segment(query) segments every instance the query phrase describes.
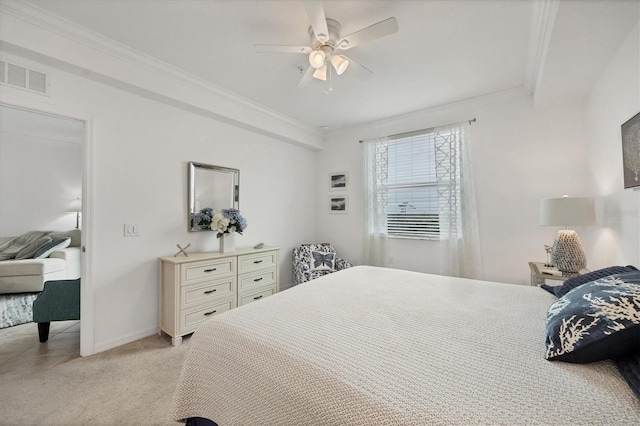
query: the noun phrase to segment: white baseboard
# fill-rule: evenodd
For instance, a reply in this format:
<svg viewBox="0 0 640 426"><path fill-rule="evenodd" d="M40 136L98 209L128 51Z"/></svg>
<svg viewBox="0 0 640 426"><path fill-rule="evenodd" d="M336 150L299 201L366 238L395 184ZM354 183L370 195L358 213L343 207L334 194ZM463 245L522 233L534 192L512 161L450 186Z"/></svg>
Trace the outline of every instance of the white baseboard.
<svg viewBox="0 0 640 426"><path fill-rule="evenodd" d="M94 354L109 350L123 345L129 343L154 335L158 333L158 328L156 325L155 327L131 333L114 340L104 343L99 344L94 346Z"/></svg>
<svg viewBox="0 0 640 426"><path fill-rule="evenodd" d="M157 334L158 330L158 326L151 328L131 333L114 340L104 343L99 344L94 346L94 350L93 354L105 351L151 336ZM283 291L294 286L293 282L290 282L280 286L280 291Z"/></svg>

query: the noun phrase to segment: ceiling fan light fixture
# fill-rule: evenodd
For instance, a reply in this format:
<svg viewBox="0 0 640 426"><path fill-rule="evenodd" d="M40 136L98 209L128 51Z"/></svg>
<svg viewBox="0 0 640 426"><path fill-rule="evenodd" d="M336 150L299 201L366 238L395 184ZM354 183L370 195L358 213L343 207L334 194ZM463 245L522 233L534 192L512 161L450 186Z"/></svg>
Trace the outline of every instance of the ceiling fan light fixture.
<svg viewBox="0 0 640 426"><path fill-rule="evenodd" d="M325 65L321 67L316 69L317 70L313 73L313 77L320 80L326 81L327 79L327 69L326 65Z"/></svg>
<svg viewBox="0 0 640 426"><path fill-rule="evenodd" d="M313 50L309 55L309 62L311 66L317 69L321 68L324 64L326 56L325 52L323 50L317 49L318 50Z"/></svg>
<svg viewBox="0 0 640 426"><path fill-rule="evenodd" d="M331 59L331 63L336 71L337 74L340 75L344 73L348 67L349 65L349 60L345 57L342 55L334 55Z"/></svg>

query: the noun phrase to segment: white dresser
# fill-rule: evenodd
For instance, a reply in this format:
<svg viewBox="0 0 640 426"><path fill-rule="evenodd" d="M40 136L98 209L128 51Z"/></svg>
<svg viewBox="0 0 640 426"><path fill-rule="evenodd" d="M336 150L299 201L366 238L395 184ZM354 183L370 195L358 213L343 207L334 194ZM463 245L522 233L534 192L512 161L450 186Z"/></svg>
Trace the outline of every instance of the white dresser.
<svg viewBox="0 0 640 426"><path fill-rule="evenodd" d="M200 324L213 316L239 306L265 298L279 291L278 266L278 256L279 248L266 247L261 249L252 249L238 250L228 253L190 253L188 257L159 257L160 265L159 334L163 332L171 336L173 346L181 344L182 336L192 333Z"/></svg>

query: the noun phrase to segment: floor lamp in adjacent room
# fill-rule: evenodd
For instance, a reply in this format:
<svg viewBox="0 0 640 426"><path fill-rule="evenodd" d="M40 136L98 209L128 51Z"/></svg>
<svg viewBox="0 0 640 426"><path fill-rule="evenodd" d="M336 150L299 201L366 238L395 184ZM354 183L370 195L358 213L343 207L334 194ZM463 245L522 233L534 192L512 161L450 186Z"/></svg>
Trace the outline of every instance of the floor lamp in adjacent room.
<svg viewBox="0 0 640 426"><path fill-rule="evenodd" d="M76 215L76 224L75 228L79 230L79 219L80 213L82 210L82 203L80 198L75 198L77 199L72 200L66 212L69 213L75 213Z"/></svg>

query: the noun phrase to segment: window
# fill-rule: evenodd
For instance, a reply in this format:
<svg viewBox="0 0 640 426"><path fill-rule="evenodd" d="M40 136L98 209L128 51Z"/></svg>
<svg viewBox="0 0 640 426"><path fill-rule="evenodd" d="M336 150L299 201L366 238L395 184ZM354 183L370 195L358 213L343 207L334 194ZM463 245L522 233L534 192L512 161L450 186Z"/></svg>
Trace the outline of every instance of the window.
<svg viewBox="0 0 640 426"><path fill-rule="evenodd" d="M398 237L440 240L449 236L451 229L456 229L460 223L460 152L461 128L457 126L444 126L439 128L430 129L383 138L367 142L366 149L368 184L368 229L370 234Z"/></svg>
<svg viewBox="0 0 640 426"><path fill-rule="evenodd" d="M388 235L403 237L439 238L440 224L438 210L438 195L435 168L435 150L433 133L428 133L395 140L387 143L387 225Z"/></svg>
<svg viewBox="0 0 640 426"><path fill-rule="evenodd" d="M446 253L441 257L440 274L453 276L476 277L481 275L478 230L469 145L469 127L474 120L468 120L468 125L463 122L446 125L430 129L364 141L363 158L364 181L366 186L364 212L364 223L365 229L363 245L365 262L370 265L389 266L389 237L422 239L446 241Z"/></svg>

